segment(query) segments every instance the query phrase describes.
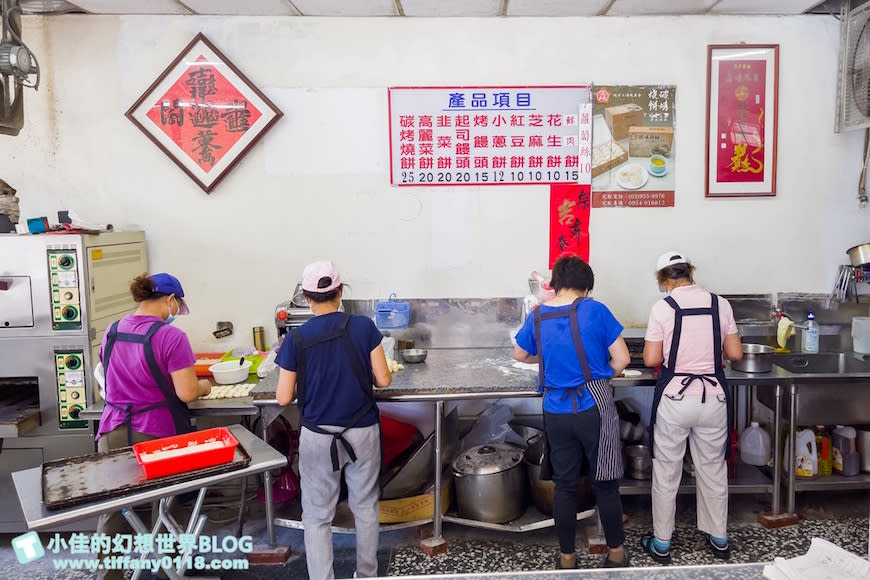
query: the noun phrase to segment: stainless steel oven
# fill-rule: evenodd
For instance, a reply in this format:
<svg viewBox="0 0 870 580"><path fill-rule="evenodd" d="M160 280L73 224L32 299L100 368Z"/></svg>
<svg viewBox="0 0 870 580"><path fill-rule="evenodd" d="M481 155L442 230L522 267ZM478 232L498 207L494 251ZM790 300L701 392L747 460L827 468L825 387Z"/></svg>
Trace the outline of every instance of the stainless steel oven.
<svg viewBox="0 0 870 580"><path fill-rule="evenodd" d="M89 422L79 418L79 413L93 401L93 368L104 331L110 323L135 307L129 292L129 284L133 277L147 270L146 246L143 232L114 232L97 235L0 235L0 438L0 532L15 532L27 529L11 481L12 471L41 465L44 461L88 453L94 451L93 428Z"/></svg>

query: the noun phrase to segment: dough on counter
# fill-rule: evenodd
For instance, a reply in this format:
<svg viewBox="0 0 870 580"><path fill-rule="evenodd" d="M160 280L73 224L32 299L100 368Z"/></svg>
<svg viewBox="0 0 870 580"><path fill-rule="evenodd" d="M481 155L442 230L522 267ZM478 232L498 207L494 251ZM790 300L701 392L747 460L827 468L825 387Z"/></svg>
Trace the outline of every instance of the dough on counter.
<svg viewBox="0 0 870 580"><path fill-rule="evenodd" d="M625 377L636 377L641 376L642 372L637 370L627 369L622 371L622 375Z"/></svg>
<svg viewBox="0 0 870 580"><path fill-rule="evenodd" d="M200 398L204 400L210 400L245 397L249 395L250 391L256 386L250 383L239 383L241 384L223 385L219 385L213 386L209 395Z"/></svg>
<svg viewBox="0 0 870 580"><path fill-rule="evenodd" d="M513 368L538 372L539 368L538 363L525 363L517 361L512 364Z"/></svg>

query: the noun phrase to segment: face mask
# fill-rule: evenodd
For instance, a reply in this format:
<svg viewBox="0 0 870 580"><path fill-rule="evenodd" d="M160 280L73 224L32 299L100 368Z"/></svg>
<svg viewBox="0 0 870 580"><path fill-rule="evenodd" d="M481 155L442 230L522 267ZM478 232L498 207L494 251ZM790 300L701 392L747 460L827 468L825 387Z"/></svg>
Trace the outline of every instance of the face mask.
<svg viewBox="0 0 870 580"><path fill-rule="evenodd" d="M173 298L172 302L176 304L177 309L178 309L176 313L174 314L171 313L171 307L170 305L169 315L165 321L168 324L172 324L177 318L180 311L180 307L178 305L177 300Z"/></svg>

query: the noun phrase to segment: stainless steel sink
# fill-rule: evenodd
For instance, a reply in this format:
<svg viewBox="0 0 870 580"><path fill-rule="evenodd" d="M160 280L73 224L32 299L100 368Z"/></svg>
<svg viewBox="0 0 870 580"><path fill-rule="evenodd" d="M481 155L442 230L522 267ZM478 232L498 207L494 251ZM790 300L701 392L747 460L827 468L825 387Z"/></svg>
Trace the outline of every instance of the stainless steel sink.
<svg viewBox="0 0 870 580"><path fill-rule="evenodd" d="M773 363L792 374L801 375L823 375L827 376L856 375L862 378L870 377L870 362L851 354L843 353L797 353L793 354L781 354L773 356Z"/></svg>
<svg viewBox="0 0 870 580"><path fill-rule="evenodd" d="M798 425L870 423L870 361L851 353L795 353L774 355L772 362L795 377L798 386L796 412ZM759 402L771 409L775 406L773 389L758 389L757 396ZM784 417L788 418L788 396L782 398Z"/></svg>

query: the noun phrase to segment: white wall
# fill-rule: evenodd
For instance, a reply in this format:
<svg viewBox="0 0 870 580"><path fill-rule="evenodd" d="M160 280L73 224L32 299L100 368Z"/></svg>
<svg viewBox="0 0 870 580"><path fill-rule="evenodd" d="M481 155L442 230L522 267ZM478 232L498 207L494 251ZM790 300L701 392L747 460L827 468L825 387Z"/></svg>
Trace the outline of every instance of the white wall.
<svg viewBox="0 0 870 580"><path fill-rule="evenodd" d="M394 290L404 297L523 296L529 270L547 268L547 186L405 190L389 186L386 87L396 85L628 83L676 85L678 167L675 209L595 209L591 221L591 261L598 279L596 294L627 324L645 324L649 306L658 294L651 274L657 255L672 248L685 252L696 262L698 280L717 292L828 291L847 247L868 240L867 211L858 211L855 200L863 133L833 134L838 28L835 19L821 16L780 18L762 17L451 19L350 19L61 16L25 19L25 36L45 70L41 91L26 94L26 126L18 138L0 137L0 176L18 188L24 216L55 215L58 209L72 209L89 221L136 225L147 232L152 270L174 272L184 283L193 315L182 322L196 348L227 347L250 340L250 326L262 324L273 339L273 305L287 298L305 263L324 256L335 260L352 286L352 298L382 297ZM123 113L200 30L274 100L287 115L208 196L126 119ZM707 43L780 43L778 194L774 199L704 199L706 47ZM450 207L468 208L468 266L446 270L431 268ZM240 333L215 345L210 333L216 320L233 320Z"/></svg>

